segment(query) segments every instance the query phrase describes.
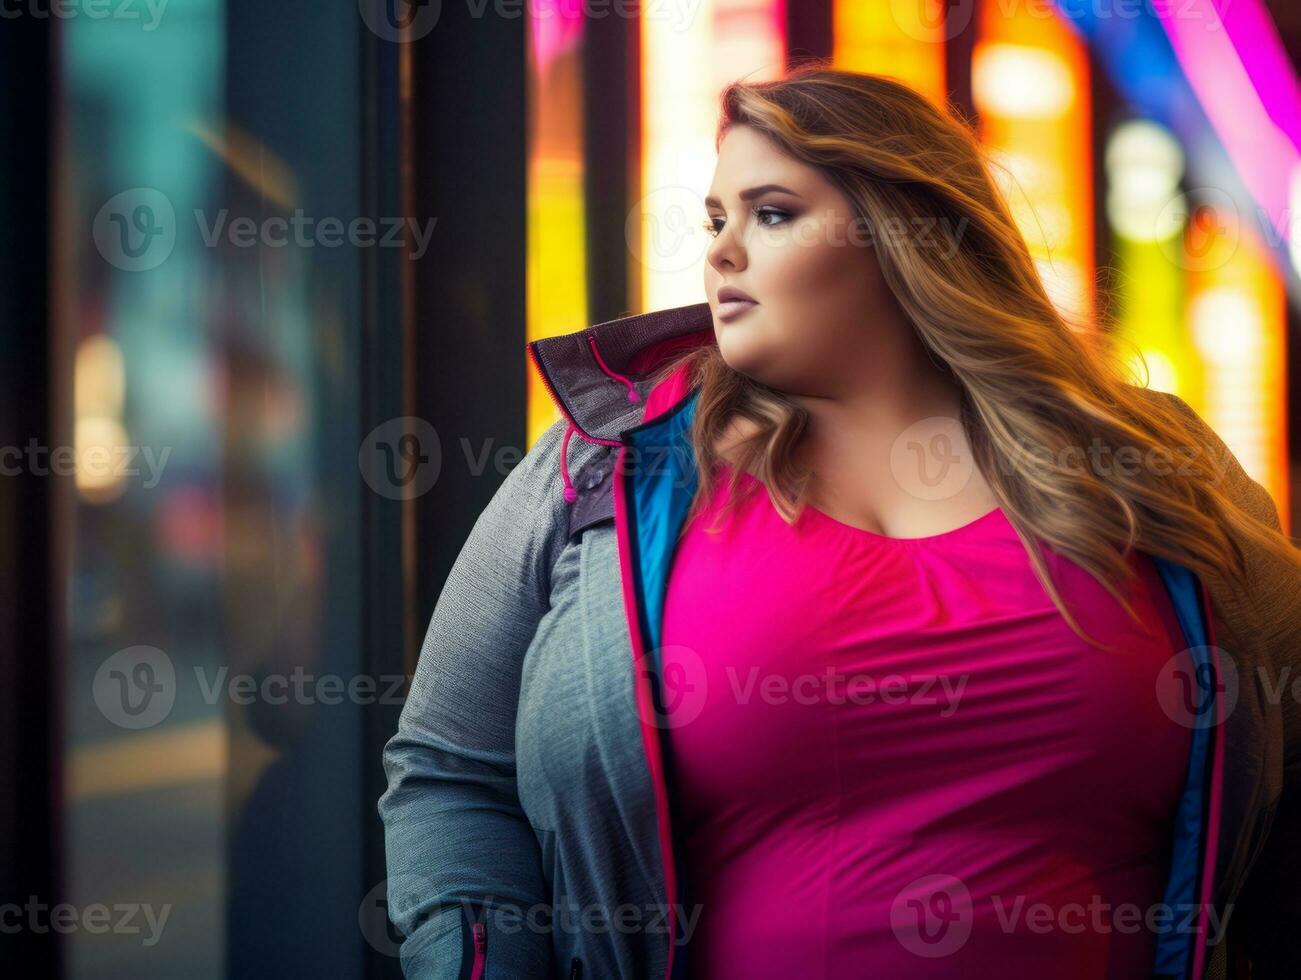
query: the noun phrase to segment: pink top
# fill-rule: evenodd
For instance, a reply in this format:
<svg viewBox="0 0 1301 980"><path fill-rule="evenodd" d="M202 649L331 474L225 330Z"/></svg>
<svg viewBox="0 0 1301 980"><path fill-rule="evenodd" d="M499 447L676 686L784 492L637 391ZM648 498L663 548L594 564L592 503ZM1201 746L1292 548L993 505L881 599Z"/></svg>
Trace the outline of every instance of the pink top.
<svg viewBox="0 0 1301 980"><path fill-rule="evenodd" d="M1089 646L1072 632L1036 578L1019 538L1000 509L947 533L899 540L849 526L808 506L794 526L785 525L758 480L742 475L754 488L717 536L704 533L727 492L723 483L706 512L690 524L674 556L663 615L662 651L676 824L685 848L685 895L692 976L760 980L875 977L1138 977L1151 975L1161 911L1177 801L1184 782L1192 732L1165 715L1156 696L1158 672L1183 644L1176 617L1151 559L1137 555L1133 603L1152 632L1141 631L1088 572L1043 547L1063 597L1091 637L1120 647L1112 654Z"/></svg>

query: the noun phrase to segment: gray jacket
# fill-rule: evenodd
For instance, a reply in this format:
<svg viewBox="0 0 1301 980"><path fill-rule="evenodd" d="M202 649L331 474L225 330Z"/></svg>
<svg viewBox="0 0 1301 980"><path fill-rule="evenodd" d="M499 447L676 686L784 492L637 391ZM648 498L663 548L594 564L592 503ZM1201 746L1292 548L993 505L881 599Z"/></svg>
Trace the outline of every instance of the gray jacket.
<svg viewBox="0 0 1301 980"><path fill-rule="evenodd" d="M682 980L699 907L692 905L680 847L675 847L657 654L659 618L673 542L697 483L687 435L695 401L681 374L649 392L644 375L671 347L714 339L707 303L608 321L571 334L532 342L527 347L562 415L512 470L470 531L436 604L397 731L383 750L388 787L377 804L386 830L389 914L403 936L402 965L408 978L639 978ZM1172 563L1158 562L1189 642L1208 663L1179 816L1166 901L1203 906L1195 928L1161 935L1153 976L1225 977L1232 956L1252 955L1258 976L1301 975L1300 908L1293 892L1298 870L1298 705L1276 695L1301 650L1301 575L1278 575L1243 598ZM1219 442L1227 478L1261 515L1278 524L1272 503ZM1236 670L1236 704L1223 704L1223 675Z"/></svg>

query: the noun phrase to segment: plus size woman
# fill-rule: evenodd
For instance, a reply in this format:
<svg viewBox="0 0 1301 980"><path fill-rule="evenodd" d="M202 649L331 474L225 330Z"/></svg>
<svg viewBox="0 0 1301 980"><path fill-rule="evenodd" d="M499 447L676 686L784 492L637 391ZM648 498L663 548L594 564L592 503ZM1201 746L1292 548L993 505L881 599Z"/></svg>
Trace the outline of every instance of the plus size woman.
<svg viewBox="0 0 1301 980"><path fill-rule="evenodd" d="M715 172L701 217L710 235L702 303L604 322L527 347L562 416L512 471L475 524L439 598L398 729L384 751L388 895L407 977L482 978L1216 977L1289 975L1298 967L1299 717L1288 687L1301 655L1301 563L1267 495L1187 404L1129 378L1099 331L1066 321L1050 300L970 130L894 80L815 67L724 92Z"/></svg>

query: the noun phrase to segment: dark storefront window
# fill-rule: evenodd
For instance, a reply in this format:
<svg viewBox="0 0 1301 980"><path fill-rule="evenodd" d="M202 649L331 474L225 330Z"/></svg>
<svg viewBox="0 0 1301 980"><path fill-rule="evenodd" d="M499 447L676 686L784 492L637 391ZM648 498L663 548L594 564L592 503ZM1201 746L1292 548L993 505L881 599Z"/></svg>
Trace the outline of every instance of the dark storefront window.
<svg viewBox="0 0 1301 980"><path fill-rule="evenodd" d="M130 908L140 929L74 930L65 940L66 974L76 980L359 976L365 948L357 917L363 882L362 702L347 687L361 673L358 486L362 249L329 232L356 219L360 200L360 23L355 4L224 4L219 0L171 0L133 18L72 16L59 23L57 322L76 450L75 491L67 497L70 561L68 662L63 684L65 900L79 910Z"/></svg>

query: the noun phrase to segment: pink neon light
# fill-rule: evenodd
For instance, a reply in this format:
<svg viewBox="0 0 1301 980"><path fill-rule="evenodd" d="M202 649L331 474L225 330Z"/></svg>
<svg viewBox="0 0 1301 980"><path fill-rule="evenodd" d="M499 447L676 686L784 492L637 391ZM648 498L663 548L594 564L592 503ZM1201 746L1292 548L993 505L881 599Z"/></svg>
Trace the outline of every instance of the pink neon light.
<svg viewBox="0 0 1301 980"><path fill-rule="evenodd" d="M1241 60L1266 111L1276 125L1287 133L1296 148L1301 149L1301 87L1273 21L1259 0L1224 0L1226 5L1220 15L1237 51L1243 55Z"/></svg>
<svg viewBox="0 0 1301 980"><path fill-rule="evenodd" d="M584 22L583 13L583 0L547 0L532 6L534 13L530 26L532 34L534 55L538 70L545 72L560 54L576 47L582 36Z"/></svg>
<svg viewBox="0 0 1301 980"><path fill-rule="evenodd" d="M1289 223L1288 177L1298 163L1298 146L1274 117L1275 113L1295 130L1301 120L1301 98L1296 93L1297 83L1289 65L1270 52L1271 43L1277 47L1278 38L1257 0L1234 0L1232 17L1210 0L1184 0L1174 12L1169 5L1156 5L1155 10L1190 83L1222 141L1239 174L1279 235L1287 236ZM1249 69L1240 53L1247 55L1252 65Z"/></svg>

